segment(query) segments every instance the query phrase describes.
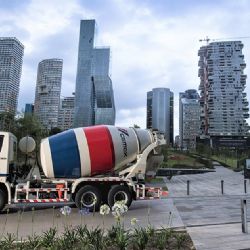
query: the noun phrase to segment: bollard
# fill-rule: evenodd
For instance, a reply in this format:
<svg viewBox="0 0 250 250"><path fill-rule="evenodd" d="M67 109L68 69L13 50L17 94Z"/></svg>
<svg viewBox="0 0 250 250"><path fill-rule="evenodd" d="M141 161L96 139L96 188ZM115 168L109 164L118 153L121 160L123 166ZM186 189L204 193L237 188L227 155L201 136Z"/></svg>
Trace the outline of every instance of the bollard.
<svg viewBox="0 0 250 250"><path fill-rule="evenodd" d="M247 185L247 180L245 178L244 181L244 192L246 195L247 191L247 186L246 183Z"/></svg>
<svg viewBox="0 0 250 250"><path fill-rule="evenodd" d="M224 192L224 180L221 180L221 193L223 196Z"/></svg>
<svg viewBox="0 0 250 250"><path fill-rule="evenodd" d="M187 195L189 195L190 191L189 193L190 189L190 182L191 181L187 180Z"/></svg>
<svg viewBox="0 0 250 250"><path fill-rule="evenodd" d="M246 199L241 199L241 211L242 227L242 232L244 233L248 233L247 218L247 206Z"/></svg>

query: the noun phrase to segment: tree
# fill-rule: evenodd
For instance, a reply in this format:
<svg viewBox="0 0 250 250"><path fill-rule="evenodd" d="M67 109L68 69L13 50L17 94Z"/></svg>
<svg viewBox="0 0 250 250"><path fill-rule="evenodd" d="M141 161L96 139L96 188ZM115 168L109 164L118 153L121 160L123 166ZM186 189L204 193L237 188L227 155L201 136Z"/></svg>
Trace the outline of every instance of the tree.
<svg viewBox="0 0 250 250"><path fill-rule="evenodd" d="M15 125L14 114L7 112L1 112L0 115L0 130L4 131L11 132L13 133L15 130Z"/></svg>
<svg viewBox="0 0 250 250"><path fill-rule="evenodd" d="M48 136L47 130L43 129L42 125L36 117L37 116L31 115L26 115L25 117L17 119L15 122L16 124L16 128L15 135L16 135L18 139L20 139L25 136L29 135L33 137L36 141L37 143L41 139L47 136Z"/></svg>
<svg viewBox="0 0 250 250"><path fill-rule="evenodd" d="M59 128L57 127L55 127L51 129L49 133L50 136L53 135L57 134L63 131Z"/></svg>

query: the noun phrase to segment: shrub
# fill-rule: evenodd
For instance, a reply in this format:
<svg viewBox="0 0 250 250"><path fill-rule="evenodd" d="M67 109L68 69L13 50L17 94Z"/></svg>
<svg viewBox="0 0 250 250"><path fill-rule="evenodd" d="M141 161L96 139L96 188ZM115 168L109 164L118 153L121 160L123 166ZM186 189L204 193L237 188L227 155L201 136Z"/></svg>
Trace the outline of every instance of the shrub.
<svg viewBox="0 0 250 250"><path fill-rule="evenodd" d="M174 232L170 229L166 229L164 228L157 234L156 235L155 244L157 248L157 249L161 250L165 249L168 244L169 239L172 237L173 233Z"/></svg>
<svg viewBox="0 0 250 250"><path fill-rule="evenodd" d="M120 226L115 229L115 234L114 243L117 248L121 250L126 250L128 246L130 243L130 236L129 232L124 229L125 228Z"/></svg>
<svg viewBox="0 0 250 250"><path fill-rule="evenodd" d="M38 249L41 245L42 244L41 237L35 234L34 234L30 236L28 236L28 240L25 245L25 249L27 250L31 250Z"/></svg>
<svg viewBox="0 0 250 250"><path fill-rule="evenodd" d="M133 245L135 248L136 249L141 250L145 249L148 243L149 237L149 235L147 229L143 228L135 228L133 235Z"/></svg>
<svg viewBox="0 0 250 250"><path fill-rule="evenodd" d="M54 227L53 227L48 230L44 232L41 238L41 245L46 248L52 248L56 241L56 237L57 229Z"/></svg>
<svg viewBox="0 0 250 250"><path fill-rule="evenodd" d="M8 235L6 235L1 243L2 243L1 246L2 248L0 249L13 249L13 245L15 244L13 244L16 240L16 236L14 234L8 233L6 234Z"/></svg>
<svg viewBox="0 0 250 250"><path fill-rule="evenodd" d="M185 243L187 242L187 238L188 239L186 234L182 233L176 233L174 236L176 240L176 245L177 249L181 249L181 247L185 247Z"/></svg>
<svg viewBox="0 0 250 250"><path fill-rule="evenodd" d="M77 241L77 232L71 227L66 226L64 229L65 229L63 234L62 237L61 236L59 243L60 241L60 249L64 249L67 250L72 248L72 246L74 246Z"/></svg>

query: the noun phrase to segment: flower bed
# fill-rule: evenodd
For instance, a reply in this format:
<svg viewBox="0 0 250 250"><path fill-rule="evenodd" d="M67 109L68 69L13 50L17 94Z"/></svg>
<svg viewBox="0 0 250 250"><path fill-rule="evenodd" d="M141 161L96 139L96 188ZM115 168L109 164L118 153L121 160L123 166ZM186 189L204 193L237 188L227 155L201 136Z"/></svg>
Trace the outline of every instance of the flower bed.
<svg viewBox="0 0 250 250"><path fill-rule="evenodd" d="M173 230L164 228L160 230L156 230L152 227L143 228L139 227L130 230L126 230L122 227L114 226L105 232L102 228L88 229L85 225L81 225L75 228L71 227L66 227L62 235L58 236L56 228L51 228L40 236L35 234L24 241L17 242L15 235L8 234L0 243L0 249L32 249L36 249L40 250L45 249L65 250L72 249L83 249L90 250L94 249L98 250L135 249L145 249L149 250L160 249L194 249L192 242L189 236L186 232L177 232Z"/></svg>
<svg viewBox="0 0 250 250"><path fill-rule="evenodd" d="M123 201L117 201L111 209L108 205L102 205L100 208L100 213L103 217L103 226L89 229L81 219L80 225L74 227L69 224L70 220L71 208L65 205L60 211L64 218L65 223L63 232L59 233L57 228L53 227L39 235L33 232L27 239L20 239L18 236L19 220L17 224L17 234L12 234L8 233L4 235L4 229L0 237L0 249L21 249L25 250L31 249L44 250L42 249L59 250L74 249L97 250L121 250L130 249L137 250L146 249L150 250L159 249L194 249L193 246L192 241L186 231L175 231L170 228L162 228L161 230L157 230L149 223L147 227L140 227L136 218L131 219L131 225L130 229L125 229L124 224L124 214L129 210ZM104 217L112 212L116 222L111 228L105 230ZM88 209L84 208L79 211L81 218L89 213ZM34 210L32 210L32 217L34 213Z"/></svg>

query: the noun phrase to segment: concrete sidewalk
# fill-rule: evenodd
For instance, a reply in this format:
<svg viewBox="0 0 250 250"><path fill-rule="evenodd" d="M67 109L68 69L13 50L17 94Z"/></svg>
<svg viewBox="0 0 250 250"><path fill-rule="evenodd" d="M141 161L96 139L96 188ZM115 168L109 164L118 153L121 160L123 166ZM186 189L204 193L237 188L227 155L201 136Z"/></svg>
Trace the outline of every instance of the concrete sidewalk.
<svg viewBox="0 0 250 250"><path fill-rule="evenodd" d="M190 235L197 250L236 250L250 249L250 234L242 233L241 227L241 223L234 223L232 224L212 225L206 226L188 227L187 230ZM250 232L250 224L248 227L248 232Z"/></svg>
<svg viewBox="0 0 250 250"><path fill-rule="evenodd" d="M248 221L250 220L250 182L247 180L247 194L244 193L244 177L242 173L238 173L214 163L216 172L210 173L191 175L174 176L171 180L164 179L169 191L171 197L187 230L190 235L197 250L205 250L209 249L224 250L250 249L250 222L248 222L248 229L249 233L247 234L242 233L241 224L241 209L240 202L242 198L247 199L248 212L247 210ZM187 195L187 180L190 180L190 196ZM221 194L221 180L224 180L224 195Z"/></svg>
<svg viewBox="0 0 250 250"><path fill-rule="evenodd" d="M75 226L80 225L81 221L81 217L77 208L72 208L71 214L66 218L60 213L59 208L54 209L37 207L32 215L31 207L22 209L19 205L19 209L23 210L20 217L16 209L12 209L8 215L5 213L0 214L0 235L4 229L5 235L7 232L16 234L18 226L18 233L19 237L26 237L32 233L33 230L38 235L52 227L56 226L60 232L62 232L65 224ZM145 227L149 225L149 223L157 229L169 227L178 228L185 228L179 213L173 203L173 199L166 199L162 200L140 201L133 202L129 210L125 215L123 220L125 228L131 228L131 218L138 218L138 225ZM97 212L95 214L91 213L82 217L82 223L87 225L90 228L101 227L109 228L117 222L111 214L104 217Z"/></svg>

